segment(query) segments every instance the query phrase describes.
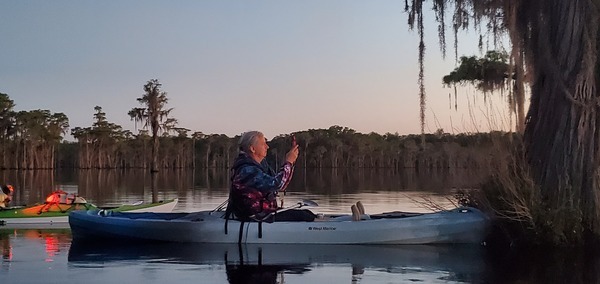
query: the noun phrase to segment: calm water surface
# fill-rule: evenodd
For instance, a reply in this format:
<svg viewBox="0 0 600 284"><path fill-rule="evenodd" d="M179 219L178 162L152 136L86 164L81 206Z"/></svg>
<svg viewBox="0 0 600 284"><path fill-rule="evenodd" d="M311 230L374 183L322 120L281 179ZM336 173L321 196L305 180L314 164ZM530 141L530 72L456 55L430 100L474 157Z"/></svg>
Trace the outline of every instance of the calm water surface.
<svg viewBox="0 0 600 284"><path fill-rule="evenodd" d="M480 246L339 246L307 245L219 245L154 243L72 242L70 229L38 230L13 230L0 228L0 247L2 254L0 273L2 283L62 283L66 281L92 283L221 283L487 283L596 283L600 277L598 253L573 251L515 252L509 249L493 250ZM427 212L431 204L442 207L452 207L451 196L459 189L475 188L479 182L479 174L466 172L432 172L428 173L381 171L329 170L297 172L284 199L285 203L292 204L301 199L311 199L320 204L313 211L325 213L350 213L350 205L361 199L368 212L377 213L396 210ZM90 202L103 205L113 205L140 200L148 201L179 197L178 212L213 209L227 198L227 171L210 170L195 172L160 172L156 187L152 189L149 175L139 171L89 171L56 173L48 172L3 172L3 178L17 185L16 204L30 204L41 201L45 195L58 188L84 196Z"/></svg>

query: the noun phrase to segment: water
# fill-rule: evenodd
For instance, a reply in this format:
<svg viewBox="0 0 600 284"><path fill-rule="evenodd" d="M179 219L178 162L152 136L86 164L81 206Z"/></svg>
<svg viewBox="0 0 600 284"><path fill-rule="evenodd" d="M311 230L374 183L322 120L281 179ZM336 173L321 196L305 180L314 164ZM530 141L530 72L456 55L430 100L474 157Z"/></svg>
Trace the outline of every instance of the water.
<svg viewBox="0 0 600 284"><path fill-rule="evenodd" d="M408 246L340 246L306 245L221 245L150 243L90 243L72 242L69 230L3 230L1 234L3 259L0 267L4 283L55 283L69 281L92 283L105 283L109 281L119 283L167 283L376 283L424 282L429 283L468 282L481 278L485 267L481 262L483 251L480 247Z"/></svg>
<svg viewBox="0 0 600 284"><path fill-rule="evenodd" d="M503 248L496 250L480 246L341 246L307 245L215 245L158 243L72 242L70 229L40 230L26 230L4 229L0 228L0 247L2 254L0 269L2 283L62 283L66 281L93 283L212 283L508 283L598 283L599 254L592 251L560 251L550 250L522 252ZM397 210L428 212L430 207L452 207L451 196L459 189L477 187L477 176L464 172L443 172L429 173L377 171L339 171L324 170L305 173L299 170L283 200L290 205L301 199L312 199L320 205L312 210L322 213L350 213L350 205L361 199L367 212L376 213ZM158 177L158 187L152 191L148 175L138 172L109 172L90 171L54 174L2 172L4 180L16 181L18 191L16 204L39 202L52 189L60 188L70 192L77 192L95 204L112 205L138 200L147 201L178 197L180 202L174 211L183 212L215 208L227 198L227 171L164 172Z"/></svg>

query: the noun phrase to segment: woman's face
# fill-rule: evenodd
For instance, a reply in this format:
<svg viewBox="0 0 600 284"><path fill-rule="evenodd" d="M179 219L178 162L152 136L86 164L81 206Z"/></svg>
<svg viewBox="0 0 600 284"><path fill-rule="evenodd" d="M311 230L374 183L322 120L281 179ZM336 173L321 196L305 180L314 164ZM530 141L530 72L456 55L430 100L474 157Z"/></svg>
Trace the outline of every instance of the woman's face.
<svg viewBox="0 0 600 284"><path fill-rule="evenodd" d="M269 147L264 136L259 136L256 142L251 146L253 151L252 152L255 157L256 161L260 163L267 155L267 151Z"/></svg>

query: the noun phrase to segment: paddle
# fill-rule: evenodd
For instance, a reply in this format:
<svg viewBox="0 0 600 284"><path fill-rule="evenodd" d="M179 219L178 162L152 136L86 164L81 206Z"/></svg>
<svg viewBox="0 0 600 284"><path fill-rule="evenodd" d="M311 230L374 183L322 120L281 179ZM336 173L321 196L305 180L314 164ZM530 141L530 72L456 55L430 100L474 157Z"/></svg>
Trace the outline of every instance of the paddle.
<svg viewBox="0 0 600 284"><path fill-rule="evenodd" d="M290 210L300 208L304 206L318 207L319 205L315 202L311 200L305 199L304 199L291 206L284 208L282 208L270 213L264 217L260 219L259 220L259 221L263 221L279 213Z"/></svg>

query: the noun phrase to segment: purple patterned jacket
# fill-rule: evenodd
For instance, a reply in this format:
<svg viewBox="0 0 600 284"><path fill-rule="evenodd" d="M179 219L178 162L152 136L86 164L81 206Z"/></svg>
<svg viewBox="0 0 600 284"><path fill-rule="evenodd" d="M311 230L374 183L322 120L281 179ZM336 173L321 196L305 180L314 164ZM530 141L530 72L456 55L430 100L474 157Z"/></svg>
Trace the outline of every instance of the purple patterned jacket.
<svg viewBox="0 0 600 284"><path fill-rule="evenodd" d="M277 206L276 197L279 191L285 190L291 178L293 170L292 164L286 162L276 174L268 165L265 160L259 164L244 152L240 152L231 170L231 181L230 196L229 200L232 211L238 219L245 220L250 220L251 216L255 215L260 218L276 210Z"/></svg>

